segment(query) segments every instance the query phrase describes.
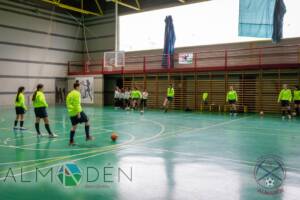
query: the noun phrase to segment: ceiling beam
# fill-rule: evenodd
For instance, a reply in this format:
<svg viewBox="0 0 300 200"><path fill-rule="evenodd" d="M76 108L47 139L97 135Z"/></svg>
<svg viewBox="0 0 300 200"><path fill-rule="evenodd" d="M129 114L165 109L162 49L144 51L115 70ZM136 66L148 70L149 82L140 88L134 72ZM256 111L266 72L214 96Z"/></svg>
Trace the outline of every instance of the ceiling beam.
<svg viewBox="0 0 300 200"><path fill-rule="evenodd" d="M141 9L140 5L139 0L135 0L136 2L136 6L131 5L122 1L123 0L105 0L108 2L113 2L128 8L135 10L140 11Z"/></svg>
<svg viewBox="0 0 300 200"><path fill-rule="evenodd" d="M88 10L83 9L72 6L66 4L60 3L60 0L40 0L42 1L59 7L65 9L84 14L91 15L102 16L103 14L102 10L98 1L99 0L95 0L95 2L99 11L99 12L88 11ZM81 7L83 7L83 5L81 2Z"/></svg>

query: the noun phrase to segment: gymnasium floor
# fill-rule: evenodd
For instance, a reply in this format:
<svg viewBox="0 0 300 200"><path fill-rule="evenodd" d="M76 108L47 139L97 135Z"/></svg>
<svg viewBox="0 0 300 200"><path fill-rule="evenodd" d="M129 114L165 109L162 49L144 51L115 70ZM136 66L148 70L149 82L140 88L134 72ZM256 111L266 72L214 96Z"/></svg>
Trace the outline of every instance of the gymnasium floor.
<svg viewBox="0 0 300 200"><path fill-rule="evenodd" d="M50 140L45 137L38 139L35 135L33 123L34 119L33 112L27 112L25 125L29 130L22 133L12 131L12 124L15 116L13 109L1 108L0 137L0 200L26 199L37 200L73 199L71 200L88 199L106 200L115 199L137 200L142 199L165 200L169 199L234 200L240 199L245 200L278 199L285 200L300 199L300 119L282 121L279 115L261 117L253 114L241 115L235 118L231 118L227 115L215 113L191 113L175 111L166 114L160 111L147 111L143 116L136 112L92 107L84 108L91 120L93 134L97 139L89 144L84 141L83 126L78 130L76 138L77 146L69 147L68 142L70 123L64 107L55 107L48 110L53 130L58 134L60 138ZM277 195L263 195L257 191L258 186L254 178L253 171L258 158L268 154L273 154L281 157L286 167L286 179L283 186L284 192ZM70 161L74 162L82 171L82 178L78 187L64 187L57 178L57 171L62 164ZM87 175L88 167L97 168L100 177L94 182L87 182ZM53 168L53 181L48 177L36 179L36 167L45 173L48 169ZM120 136L114 144L110 139L111 132L115 132ZM96 171L89 168L90 179L97 177ZM15 177L6 177L10 168ZM119 173L121 168L124 173Z"/></svg>

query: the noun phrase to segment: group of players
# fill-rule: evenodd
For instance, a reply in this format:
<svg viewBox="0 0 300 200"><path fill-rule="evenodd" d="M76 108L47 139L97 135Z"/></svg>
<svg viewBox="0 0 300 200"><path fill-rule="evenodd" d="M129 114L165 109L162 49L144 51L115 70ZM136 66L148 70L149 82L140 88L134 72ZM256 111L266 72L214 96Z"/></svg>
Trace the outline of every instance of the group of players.
<svg viewBox="0 0 300 200"><path fill-rule="evenodd" d="M129 108L135 109L139 107L141 108L141 112L144 112L144 109L147 105L147 101L149 94L145 88L142 94L135 86L132 90L126 89L120 89L116 86L114 98L115 102L115 107L121 107L125 109L131 109ZM278 101L281 105L282 117L284 120L287 116L290 120L292 116L292 108L291 106L294 102L294 115L300 116L300 93L299 86L294 86L293 91L289 89L287 84L283 84L282 89L278 96ZM229 106L230 104L230 116L236 116L237 114L238 94L234 87L230 86L228 91L226 95L226 101ZM172 83L168 85L166 97L163 103L163 107L165 112L167 112L169 105L173 100L175 95L175 91ZM209 96L208 92L202 92L202 101L203 105L208 105L208 96ZM262 110L259 114L263 114Z"/></svg>
<svg viewBox="0 0 300 200"><path fill-rule="evenodd" d="M292 117L292 115L296 116L300 116L300 93L299 86L294 86L293 91L289 88L287 84L283 84L280 92L278 96L277 102L280 103L281 107L282 119L285 119L287 116L290 120ZM237 115L237 111L238 95L233 86L230 86L228 92L226 96L226 101L230 106L230 115L234 115L235 116ZM208 93L204 92L202 98L203 103L207 105ZM294 112L292 112L292 104L294 104ZM261 111L260 114L263 115L263 111Z"/></svg>
<svg viewBox="0 0 300 200"><path fill-rule="evenodd" d="M127 110L131 109L133 110L140 109L141 113L143 113L145 108L147 107L147 101L149 94L147 90L145 88L142 93L137 87L133 87L132 89L126 88L119 88L118 85L115 89L114 94L114 105L116 109L119 108L121 108Z"/></svg>
<svg viewBox="0 0 300 200"><path fill-rule="evenodd" d="M81 104L80 84L77 80L73 86L73 90L68 93L66 100L66 105L72 126L70 132L70 136L69 145L75 145L74 138L76 129L78 124L84 123L85 125L86 141L94 140L94 137L90 135L90 128L88 116L83 111ZM140 109L142 113L147 106L147 101L149 94L145 88L141 93L136 86L130 90L127 88L121 89L116 86L114 98L116 108L119 107L125 109ZM35 127L37 136L42 136L39 125L41 118L44 122L45 128L48 132L49 138L55 138L58 136L51 131L47 111L48 105L44 93L44 87L42 84L38 84L35 91L32 96L32 100L35 116ZM294 103L295 115L300 116L300 91L298 86L295 86L294 90L289 89L287 84L284 84L278 96L278 101L281 105L282 115L283 120L287 116L290 120L292 116L292 111L291 104ZM15 98L15 104L16 118L14 122L14 130L26 130L24 127L24 116L27 110L25 95L24 96L25 88L26 87L20 86ZM226 96L226 100L230 107L230 115L236 116L237 112L238 95L233 86L230 86L229 90ZM169 105L173 100L175 95L175 91L171 83L167 89L166 97L163 103L164 111L167 112ZM202 100L206 105L208 101L208 93L203 91ZM18 129L18 122L20 126Z"/></svg>
<svg viewBox="0 0 300 200"><path fill-rule="evenodd" d="M78 124L84 123L85 125L86 141L90 141L96 139L90 135L90 129L89 120L87 116L83 111L81 106L81 102L80 85L78 81L76 81L73 86L73 90L69 92L66 98L66 104L68 112L72 126L70 132L70 136L69 145L73 146L75 143L74 138L76 129ZM49 138L55 138L58 136L51 131L48 116L47 110L48 106L44 93L44 87L42 84L38 84L35 91L32 96L32 103L34 108L35 118L35 127L38 137L43 136L40 131L39 124L41 119L44 121L45 127L49 135ZM16 118L14 122L14 130L26 130L23 125L24 125L24 116L27 110L26 101L24 93L26 88L22 86L18 90L15 100L15 104ZM18 128L18 122L21 125Z"/></svg>

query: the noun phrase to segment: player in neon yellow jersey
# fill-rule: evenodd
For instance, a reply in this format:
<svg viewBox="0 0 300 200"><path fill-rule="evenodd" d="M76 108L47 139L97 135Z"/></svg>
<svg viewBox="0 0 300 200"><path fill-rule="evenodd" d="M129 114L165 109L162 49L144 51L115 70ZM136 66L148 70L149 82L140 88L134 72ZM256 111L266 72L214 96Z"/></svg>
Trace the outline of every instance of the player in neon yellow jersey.
<svg viewBox="0 0 300 200"><path fill-rule="evenodd" d="M278 103L281 103L282 119L285 119L286 113L288 114L288 118L291 119L291 109L290 104L292 100L292 93L290 89L288 89L288 85L284 83L282 88L283 88L280 92L278 98Z"/></svg>
<svg viewBox="0 0 300 200"><path fill-rule="evenodd" d="M164 101L163 105L165 112L167 112L169 107L169 104L172 103L175 95L175 91L173 87L173 84L169 84L169 87L167 89L167 96Z"/></svg>
<svg viewBox="0 0 300 200"><path fill-rule="evenodd" d="M92 136L91 136L89 131L90 129L89 120L85 113L84 113L82 108L81 105L81 95L79 91L80 91L80 84L76 82L73 86L75 88L67 95L66 102L66 103L68 111L72 125L72 127L70 131L70 138L69 145L75 145L74 139L76 128L77 130L77 125L80 123L85 123L85 125L86 141L90 141L96 139Z"/></svg>
<svg viewBox="0 0 300 200"><path fill-rule="evenodd" d="M43 120L45 124L45 127L49 135L49 138L53 138L57 137L57 135L51 132L49 122L47 111L48 105L45 98L43 91L44 86L42 84L38 84L37 87L37 88L32 97L33 107L34 105L34 110L36 118L35 126L37 133L38 136L41 136L41 133L39 127L40 119L44 119Z"/></svg>
<svg viewBox="0 0 300 200"><path fill-rule="evenodd" d="M208 103L208 93L207 92L203 92L202 97L202 103L205 105L209 104Z"/></svg>
<svg viewBox="0 0 300 200"><path fill-rule="evenodd" d="M233 86L230 86L229 90L226 97L226 102L230 104L230 113L231 117L232 115L236 116L237 114L237 108L236 104L238 101L238 96L236 91L235 91Z"/></svg>
<svg viewBox="0 0 300 200"><path fill-rule="evenodd" d="M142 98L142 94L141 93L138 89L139 88L135 87L134 88L131 93L132 103L132 109L136 109L138 108L140 103L140 99Z"/></svg>
<svg viewBox="0 0 300 200"><path fill-rule="evenodd" d="M295 86L295 88L293 92L293 98L295 109L297 116L299 116L300 114L300 93L299 86Z"/></svg>
<svg viewBox="0 0 300 200"><path fill-rule="evenodd" d="M27 130L23 127L24 121L24 115L26 112L27 108L24 93L25 89L26 88L22 86L18 88L18 91L15 100L15 104L16 118L14 124L14 128L15 130L19 128L17 128L18 121L20 121L20 130Z"/></svg>

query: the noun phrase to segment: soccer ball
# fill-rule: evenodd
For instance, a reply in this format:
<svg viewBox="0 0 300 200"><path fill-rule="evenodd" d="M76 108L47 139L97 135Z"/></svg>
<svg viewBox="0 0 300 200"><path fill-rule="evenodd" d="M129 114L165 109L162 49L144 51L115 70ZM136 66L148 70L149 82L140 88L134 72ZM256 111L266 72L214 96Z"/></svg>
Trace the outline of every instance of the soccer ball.
<svg viewBox="0 0 300 200"><path fill-rule="evenodd" d="M262 111L260 111L260 116L263 116L264 114L264 112Z"/></svg>
<svg viewBox="0 0 300 200"><path fill-rule="evenodd" d="M265 183L266 187L270 188L274 187L275 181L273 178L269 177L267 179L266 177Z"/></svg>

